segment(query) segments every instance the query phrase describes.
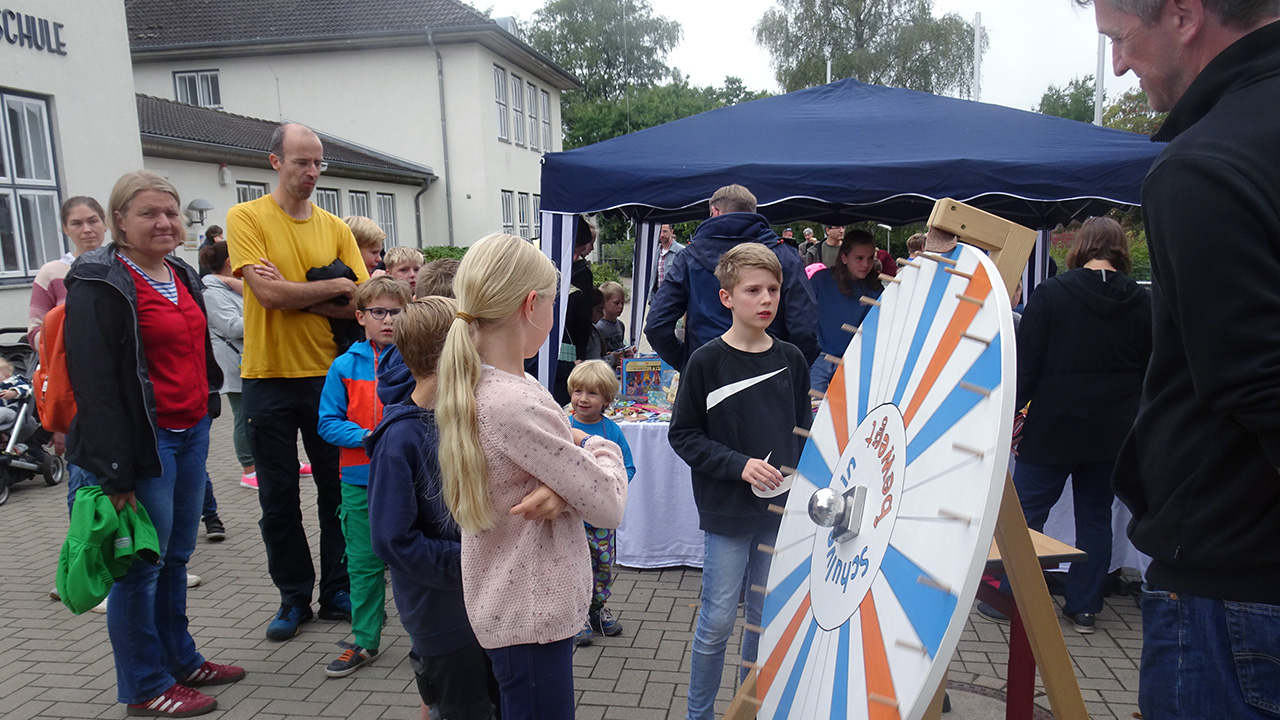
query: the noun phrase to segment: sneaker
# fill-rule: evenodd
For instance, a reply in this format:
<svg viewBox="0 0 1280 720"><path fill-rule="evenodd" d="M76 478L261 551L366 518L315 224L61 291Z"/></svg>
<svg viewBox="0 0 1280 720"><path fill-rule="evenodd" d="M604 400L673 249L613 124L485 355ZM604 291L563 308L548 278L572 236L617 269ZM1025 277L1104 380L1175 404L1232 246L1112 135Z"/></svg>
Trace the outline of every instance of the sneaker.
<svg viewBox="0 0 1280 720"><path fill-rule="evenodd" d="M1009 617L993 607L983 602L978 602L977 609L979 614L988 619L998 623L1010 623Z"/></svg>
<svg viewBox="0 0 1280 720"><path fill-rule="evenodd" d="M256 472L243 473L240 482L241 486L256 490L259 488Z"/></svg>
<svg viewBox="0 0 1280 720"><path fill-rule="evenodd" d="M301 476L312 476L312 463L300 463L299 474Z"/></svg>
<svg viewBox="0 0 1280 720"><path fill-rule="evenodd" d="M350 595L348 591L339 591L326 603L322 603L319 612L319 616L322 620L351 622L352 618L352 608Z"/></svg>
<svg viewBox="0 0 1280 720"><path fill-rule="evenodd" d="M294 606L282 605L275 618L269 625L266 632L266 637L271 640L278 641L287 640L297 635L301 625L314 619L310 606Z"/></svg>
<svg viewBox="0 0 1280 720"><path fill-rule="evenodd" d="M127 716L171 717L176 718L197 716L211 712L216 709L217 703L215 699L188 687L176 683L159 696L148 702L127 705Z"/></svg>
<svg viewBox="0 0 1280 720"><path fill-rule="evenodd" d="M595 630L606 636L611 637L619 635L623 632L622 626L612 615L610 611L607 607L603 607L598 610L590 612L588 623Z"/></svg>
<svg viewBox="0 0 1280 720"><path fill-rule="evenodd" d="M589 619L580 630L573 638L573 646L579 647L591 644L594 636L594 632Z"/></svg>
<svg viewBox="0 0 1280 720"><path fill-rule="evenodd" d="M55 586L49 591L49 595L50 599L56 601L61 600L60 594Z"/></svg>
<svg viewBox="0 0 1280 720"><path fill-rule="evenodd" d="M1075 631L1081 634L1092 634L1095 629L1096 620L1094 613L1066 613L1065 611L1062 615L1073 623Z"/></svg>
<svg viewBox="0 0 1280 720"><path fill-rule="evenodd" d="M105 615L107 612L107 607L108 599L104 598L99 604L89 610L97 614Z"/></svg>
<svg viewBox="0 0 1280 720"><path fill-rule="evenodd" d="M196 588L202 584L202 580L200 576L188 572L186 576L186 582L188 589Z"/></svg>
<svg viewBox="0 0 1280 720"><path fill-rule="evenodd" d="M325 673L330 677L344 677L351 674L364 665L372 663L378 656L378 650L362 648L358 645L343 642L338 645L345 648L339 657L326 666Z"/></svg>
<svg viewBox="0 0 1280 720"><path fill-rule="evenodd" d="M236 666L216 664L206 660L202 665L190 674L186 679L182 680L181 684L187 687L196 687L228 684L236 682L245 676L245 669Z"/></svg>
<svg viewBox="0 0 1280 720"><path fill-rule="evenodd" d="M206 539L211 542L222 542L226 537L225 527L219 517L215 515L204 520L206 532Z"/></svg>

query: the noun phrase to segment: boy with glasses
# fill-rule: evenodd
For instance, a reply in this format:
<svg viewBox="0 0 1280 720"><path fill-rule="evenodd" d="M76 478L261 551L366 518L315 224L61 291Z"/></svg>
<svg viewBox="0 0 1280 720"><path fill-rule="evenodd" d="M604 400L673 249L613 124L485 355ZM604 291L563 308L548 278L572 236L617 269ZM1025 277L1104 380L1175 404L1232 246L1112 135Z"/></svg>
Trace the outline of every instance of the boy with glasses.
<svg viewBox="0 0 1280 720"><path fill-rule="evenodd" d="M373 552L369 522L368 498L369 458L362 443L382 419L383 407L376 393L376 372L378 361L393 341L394 319L412 299L408 284L389 276L380 276L360 285L354 296L357 322L364 328L366 340L355 344L335 360L329 369L321 396L318 429L320 437L340 449L341 508L339 514L346 543L346 560L350 583L353 643L339 643L345 650L324 669L329 677L345 677L378 657L384 620L385 590L385 565Z"/></svg>

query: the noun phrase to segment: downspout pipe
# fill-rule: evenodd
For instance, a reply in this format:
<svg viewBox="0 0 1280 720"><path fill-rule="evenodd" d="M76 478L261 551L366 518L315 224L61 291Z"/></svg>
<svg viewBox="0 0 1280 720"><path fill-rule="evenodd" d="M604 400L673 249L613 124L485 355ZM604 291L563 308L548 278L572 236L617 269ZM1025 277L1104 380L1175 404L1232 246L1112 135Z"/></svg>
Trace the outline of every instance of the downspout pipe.
<svg viewBox="0 0 1280 720"><path fill-rule="evenodd" d="M422 196L430 186L431 177L423 178L422 188L414 195L414 204L417 235L417 249L424 249L424 239L422 225L422 210L420 202Z"/></svg>
<svg viewBox="0 0 1280 720"><path fill-rule="evenodd" d="M449 155L448 126L447 128L445 94L442 56L434 42L432 28L426 28L427 41L435 55L436 60L443 153L443 174L446 198L448 241L449 246L455 246L455 236L453 212L451 175ZM427 189L425 184L419 195ZM421 234L421 224L418 230Z"/></svg>

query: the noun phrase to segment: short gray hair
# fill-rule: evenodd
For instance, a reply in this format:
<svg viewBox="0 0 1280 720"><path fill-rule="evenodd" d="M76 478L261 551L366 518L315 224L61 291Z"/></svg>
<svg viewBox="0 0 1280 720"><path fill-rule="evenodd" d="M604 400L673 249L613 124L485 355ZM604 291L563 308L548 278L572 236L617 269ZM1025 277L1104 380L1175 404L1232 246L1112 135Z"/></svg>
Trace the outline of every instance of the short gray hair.
<svg viewBox="0 0 1280 720"><path fill-rule="evenodd" d="M1280 16L1280 0L1202 0L1206 10L1218 17L1223 24L1229 27L1242 28L1252 27L1265 19ZM1169 0L1108 0L1119 11L1135 15L1145 24L1152 24L1158 17L1161 10ZM1093 4L1093 0L1074 0L1077 6L1087 7Z"/></svg>

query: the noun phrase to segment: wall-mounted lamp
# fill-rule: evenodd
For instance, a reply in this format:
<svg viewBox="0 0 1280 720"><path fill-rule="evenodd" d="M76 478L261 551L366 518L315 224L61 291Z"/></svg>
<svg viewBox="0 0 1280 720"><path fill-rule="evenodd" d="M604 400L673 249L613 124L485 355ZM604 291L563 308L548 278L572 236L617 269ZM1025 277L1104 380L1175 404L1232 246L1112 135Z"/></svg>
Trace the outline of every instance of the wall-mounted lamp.
<svg viewBox="0 0 1280 720"><path fill-rule="evenodd" d="M186 206L186 214L188 218L187 226L193 226L197 224L204 225L206 214L215 208L209 200L201 198L195 198Z"/></svg>

